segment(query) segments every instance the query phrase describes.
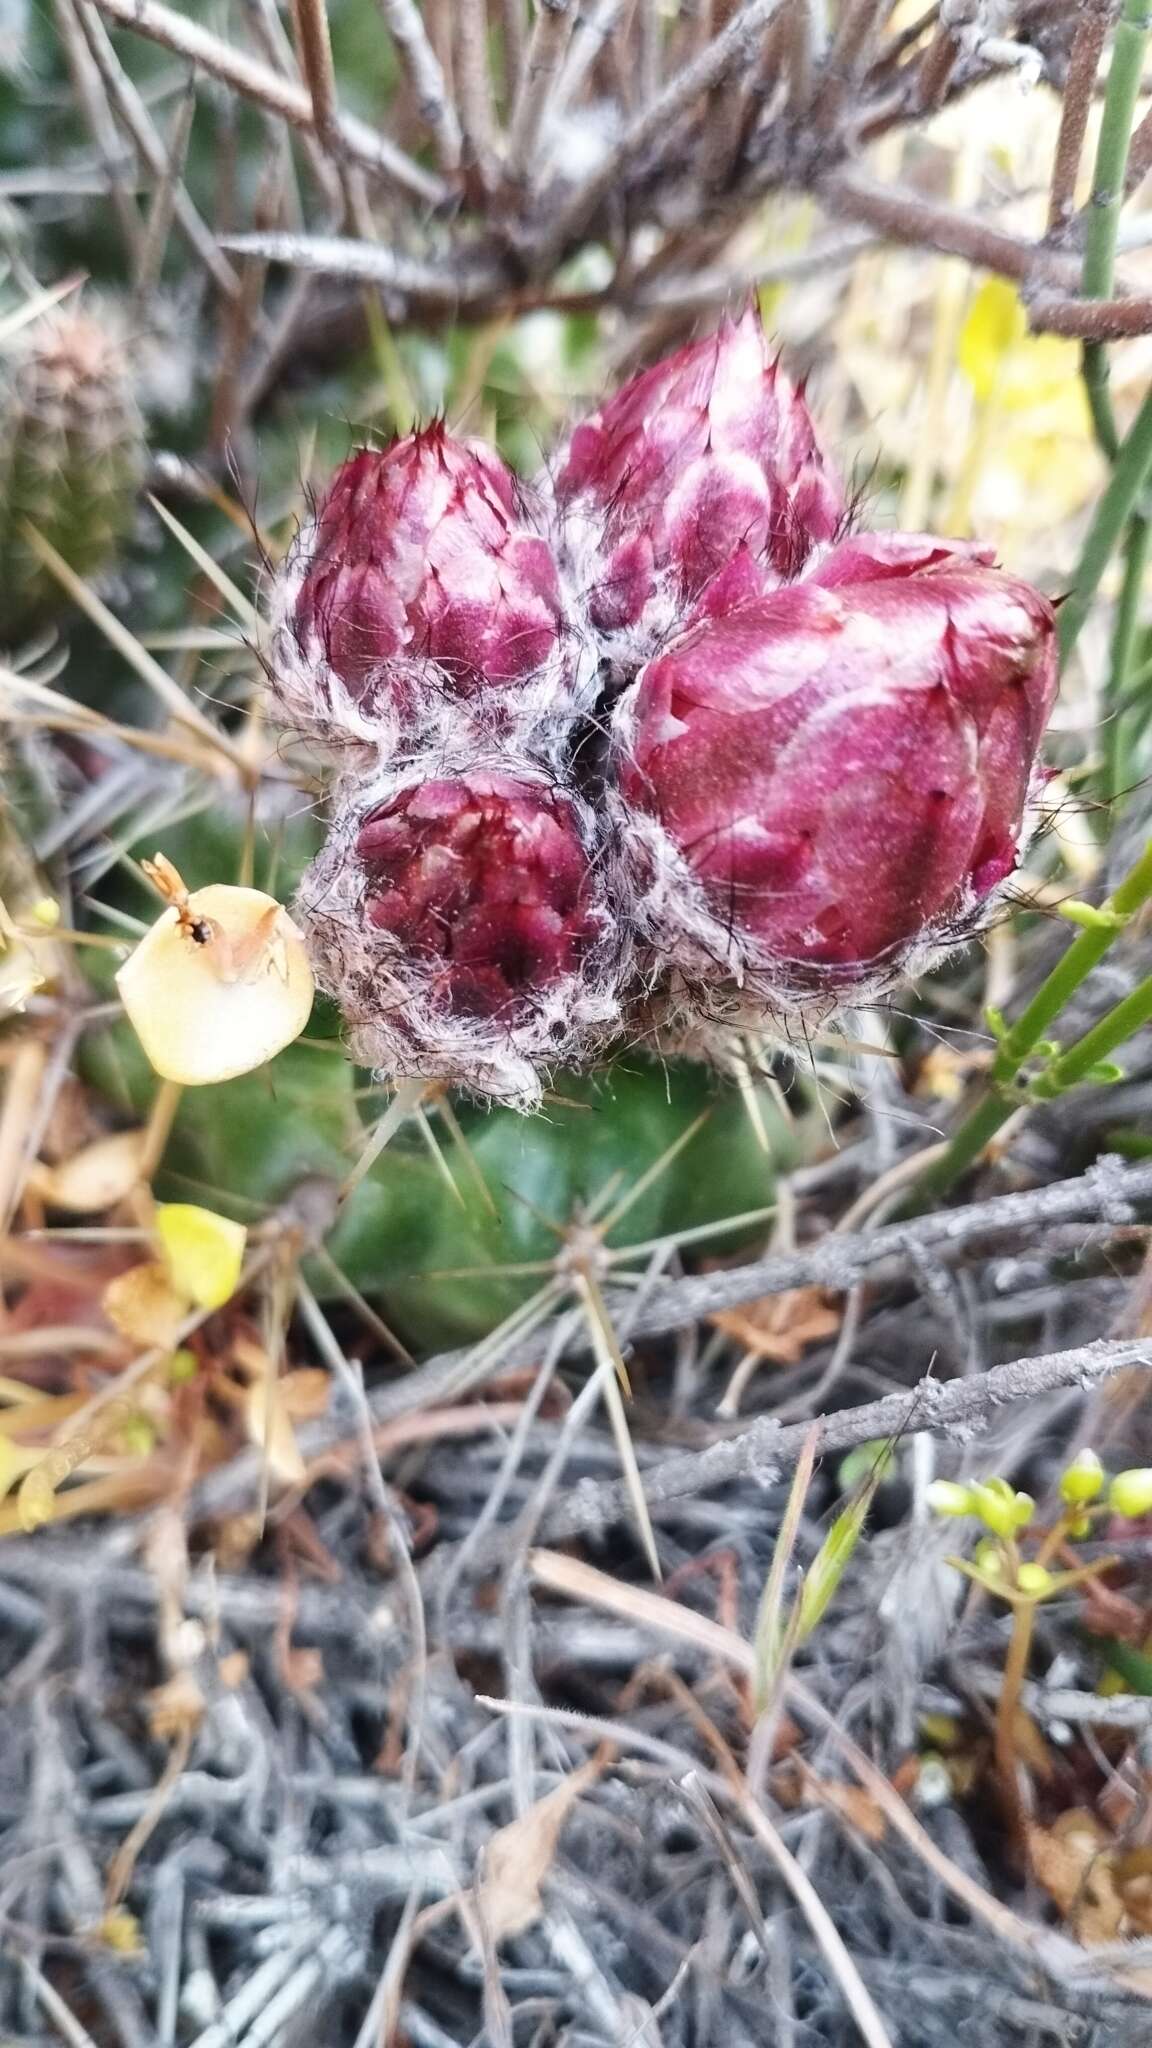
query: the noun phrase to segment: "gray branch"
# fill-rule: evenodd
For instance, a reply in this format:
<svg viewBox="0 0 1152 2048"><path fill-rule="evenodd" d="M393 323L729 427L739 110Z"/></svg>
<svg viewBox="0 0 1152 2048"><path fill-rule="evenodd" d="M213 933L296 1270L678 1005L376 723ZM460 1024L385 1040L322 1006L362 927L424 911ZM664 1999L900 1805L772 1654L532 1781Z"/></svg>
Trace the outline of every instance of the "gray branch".
<svg viewBox="0 0 1152 2048"><path fill-rule="evenodd" d="M978 1375L943 1383L925 1378L912 1388L821 1419L819 1450L824 1454L914 1431L929 1431L936 1435L968 1437L999 1407L1077 1384L1086 1389L1123 1368L1152 1367L1152 1340L1100 1341L1066 1351L1016 1360ZM809 1421L786 1425L764 1416L736 1435L702 1449L672 1456L644 1472L644 1494L650 1509L736 1480L752 1478L766 1485L793 1466L813 1427ZM546 1519L547 1536L551 1542L597 1531L630 1515L629 1495L623 1482L578 1484Z"/></svg>

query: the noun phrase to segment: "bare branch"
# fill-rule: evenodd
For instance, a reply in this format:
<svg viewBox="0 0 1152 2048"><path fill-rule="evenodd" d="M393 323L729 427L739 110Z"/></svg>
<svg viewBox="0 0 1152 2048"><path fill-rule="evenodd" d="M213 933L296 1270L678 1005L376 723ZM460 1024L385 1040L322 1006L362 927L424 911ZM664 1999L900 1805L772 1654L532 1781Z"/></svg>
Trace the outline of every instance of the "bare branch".
<svg viewBox="0 0 1152 2048"><path fill-rule="evenodd" d="M840 170L822 179L818 196L829 209L862 220L889 239L953 255L1021 283L1042 279L1047 284L1078 284L1081 265L1079 257L1053 251L1005 231L976 214L962 212L924 197L903 187L885 187L852 170Z"/></svg>
<svg viewBox="0 0 1152 2048"><path fill-rule="evenodd" d="M442 69L414 0L377 0L413 90L418 116L432 135L442 169L450 174L459 167L462 140L459 124Z"/></svg>
<svg viewBox="0 0 1152 2048"><path fill-rule="evenodd" d="M627 129L590 178L567 200L553 229L551 247L560 252L606 195L617 186L632 163L651 148L659 152L671 146L682 116L726 80L748 58L757 41L776 16L784 0L746 0L741 9L690 65L678 73Z"/></svg>
<svg viewBox="0 0 1152 2048"><path fill-rule="evenodd" d="M1111 14L1110 0L1087 0L1074 37L1063 95L1061 120L1052 169L1048 221L1049 235L1059 234L1071 219L1075 205L1075 190L1096 83L1098 68Z"/></svg>
<svg viewBox="0 0 1152 2048"><path fill-rule="evenodd" d="M312 120L317 136L328 153L335 156L342 152L335 76L326 4L326 0L293 0L292 10L296 44L301 73L311 98Z"/></svg>
<svg viewBox="0 0 1152 2048"><path fill-rule="evenodd" d="M73 92L91 132L128 251L138 263L143 236L142 222L126 171L131 160L124 149L108 100L108 93L80 27L72 0L54 0L54 16Z"/></svg>
<svg viewBox="0 0 1152 2048"><path fill-rule="evenodd" d="M523 75L511 115L507 173L510 181L524 181L537 150L546 107L561 66L572 28L571 0L537 0L537 12L523 68Z"/></svg>
<svg viewBox="0 0 1152 2048"><path fill-rule="evenodd" d="M1129 297L1120 299L1094 300L1059 298L1046 294L1033 296L1028 303L1029 325L1034 332L1045 332L1083 340L1103 343L1152 333L1152 298Z"/></svg>
<svg viewBox="0 0 1152 2048"><path fill-rule="evenodd" d="M178 14L157 0L81 0L86 12L94 6L106 15L171 50L297 128L314 131L312 97L306 86L281 76L249 54L225 42L184 15ZM337 123L342 144L352 161L386 176L402 189L429 205L438 203L448 196L442 184L394 144L356 116L341 114Z"/></svg>
<svg viewBox="0 0 1152 2048"><path fill-rule="evenodd" d="M101 21L84 0L77 0L75 11L111 103L152 175L162 183L168 174L168 152L136 88L123 69ZM227 297L235 297L240 289L237 275L220 251L215 237L196 209L182 184L177 184L173 202L175 218L188 243L217 286Z"/></svg>
<svg viewBox="0 0 1152 2048"><path fill-rule="evenodd" d="M1081 1176L1021 1194L1004 1196L859 1233L835 1233L799 1251L687 1279L651 1284L640 1305L628 1293L612 1292L607 1299L614 1318L627 1319L631 1338L667 1335L724 1309L807 1285L845 1292L863 1275L895 1270L921 1253L956 1254L973 1242L1081 1218L1118 1225L1130 1224L1139 1205L1152 1202L1152 1164L1131 1165L1106 1157ZM528 1338L505 1345L443 1353L370 1395L374 1421L379 1424L455 1398L500 1373L534 1365L551 1338L555 1323L545 1323ZM244 1498L253 1485L259 1462L254 1458L234 1460L225 1472L211 1475L197 1491L197 1510L222 1512ZM339 1425L327 1419L300 1429L300 1443L307 1456L317 1455L338 1438Z"/></svg>
<svg viewBox="0 0 1152 2048"><path fill-rule="evenodd" d="M598 0L598 4L581 10L577 18L568 52L549 111L551 117L559 114L577 98L587 77L612 33L621 11L622 0Z"/></svg>
<svg viewBox="0 0 1152 2048"><path fill-rule="evenodd" d="M501 289L503 273L479 264L447 266L442 270L393 253L385 244L334 236L281 233L253 233L224 238L224 246L240 254L258 256L303 270L390 287L422 302L466 307Z"/></svg>
<svg viewBox="0 0 1152 2048"><path fill-rule="evenodd" d="M1152 1368L1152 1340L1102 1340L1066 1351L1022 1359L947 1383L925 1378L911 1389L824 1417L820 1424L820 1454L918 1431L966 1437L999 1407L1076 1385L1087 1389L1122 1369ZM644 1491L650 1509L746 1477L769 1483L792 1465L812 1430L809 1421L784 1426L764 1416L736 1435L704 1448L670 1457L644 1472ZM620 1482L578 1486L546 1520L552 1542L590 1533L626 1517L631 1510L627 1492Z"/></svg>
<svg viewBox="0 0 1152 2048"><path fill-rule="evenodd" d="M455 87L466 160L474 167L486 189L493 183L496 142L487 43L488 28L486 0L455 0Z"/></svg>

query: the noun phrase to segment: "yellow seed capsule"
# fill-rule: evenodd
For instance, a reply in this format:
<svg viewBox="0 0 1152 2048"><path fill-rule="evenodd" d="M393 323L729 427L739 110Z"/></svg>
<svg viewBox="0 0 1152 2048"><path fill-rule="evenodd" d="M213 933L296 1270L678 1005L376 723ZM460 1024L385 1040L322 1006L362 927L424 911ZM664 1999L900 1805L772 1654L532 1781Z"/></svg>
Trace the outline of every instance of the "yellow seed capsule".
<svg viewBox="0 0 1152 2048"><path fill-rule="evenodd" d="M301 1034L308 1022L314 994L313 978L300 933L278 901L258 890L216 883L188 894L172 869L158 864L154 871L170 903L119 972L116 980L126 1011L153 1067L160 1077L189 1086L226 1081L263 1065Z"/></svg>
<svg viewBox="0 0 1152 2048"><path fill-rule="evenodd" d="M972 1487L976 1515L994 1535L1007 1539L1012 1537L1031 1520L1035 1503L1027 1494L1014 1492L1003 1479L994 1479Z"/></svg>
<svg viewBox="0 0 1152 2048"><path fill-rule="evenodd" d="M1044 1566L1029 1562L1020 1564L1017 1575L1017 1585L1021 1592L1040 1599L1053 1587L1053 1576Z"/></svg>
<svg viewBox="0 0 1152 2048"><path fill-rule="evenodd" d="M977 1568L983 1575L995 1578L1003 1578L1004 1560L999 1544L986 1537L977 1544L973 1553L973 1561Z"/></svg>
<svg viewBox="0 0 1152 2048"><path fill-rule="evenodd" d="M1062 1474L1059 1486L1060 1497L1069 1506L1082 1506L1094 1500L1102 1490L1105 1475L1100 1459L1092 1449L1084 1448Z"/></svg>
<svg viewBox="0 0 1152 2048"><path fill-rule="evenodd" d="M1152 1511L1152 1468L1133 1468L1115 1475L1111 1483L1108 1496L1109 1504L1117 1514L1130 1518L1140 1517Z"/></svg>

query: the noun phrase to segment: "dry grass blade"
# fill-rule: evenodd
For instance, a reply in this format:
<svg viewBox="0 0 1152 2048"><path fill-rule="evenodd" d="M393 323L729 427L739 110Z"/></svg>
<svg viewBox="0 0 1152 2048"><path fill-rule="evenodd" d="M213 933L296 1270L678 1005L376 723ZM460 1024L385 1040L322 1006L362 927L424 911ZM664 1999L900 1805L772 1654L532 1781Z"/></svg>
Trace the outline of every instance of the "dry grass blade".
<svg viewBox="0 0 1152 2048"><path fill-rule="evenodd" d="M162 189L170 173L170 155L137 89L125 71L106 32L88 0L62 0L71 5L113 109L146 166ZM172 193L173 214L192 251L225 298L235 297L239 289L239 279L180 181L175 181Z"/></svg>
<svg viewBox="0 0 1152 2048"><path fill-rule="evenodd" d="M157 515L229 605L239 622L255 633L259 631L261 621L257 608L207 551L157 497L149 492L148 501Z"/></svg>
<svg viewBox="0 0 1152 2048"><path fill-rule="evenodd" d="M738 1797L739 1809L748 1827L768 1853L804 1915L831 1972L838 1983L861 2038L872 2048L893 2048L892 2038L817 1890L762 1807L748 1793Z"/></svg>
<svg viewBox="0 0 1152 2048"><path fill-rule="evenodd" d="M627 1368L604 1300L594 1275L582 1270L575 1278L576 1291L585 1311L587 1325L597 1363L597 1375L613 1435L625 1474L624 1482L653 1577L659 1582L662 1574L642 1479L631 1438L624 1402L624 1391L628 1386Z"/></svg>
<svg viewBox="0 0 1152 2048"><path fill-rule="evenodd" d="M755 1696L758 1713L764 1714L768 1710L785 1668L785 1632L781 1627L786 1577L819 1447L821 1425L817 1422L811 1426L798 1459L787 1503L774 1546L772 1560L758 1610L755 1637ZM798 1625L799 1607L793 1611Z"/></svg>
<svg viewBox="0 0 1152 2048"><path fill-rule="evenodd" d="M87 615L148 686L173 719L205 741L220 758L221 773L226 762L248 782L254 772L242 749L186 698L179 687L66 562L56 549L31 525L26 523L23 530L28 542L73 601Z"/></svg>

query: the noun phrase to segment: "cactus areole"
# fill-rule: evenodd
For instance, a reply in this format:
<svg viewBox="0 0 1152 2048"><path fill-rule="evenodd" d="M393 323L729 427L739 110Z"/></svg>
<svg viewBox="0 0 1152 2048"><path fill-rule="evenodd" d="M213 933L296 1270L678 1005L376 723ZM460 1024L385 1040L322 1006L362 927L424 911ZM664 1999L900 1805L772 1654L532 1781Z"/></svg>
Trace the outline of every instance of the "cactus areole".
<svg viewBox="0 0 1152 2048"><path fill-rule="evenodd" d="M1057 684L1053 608L979 544L852 529L846 488L752 312L640 375L580 425L534 487L520 486L493 452L434 428L353 456L338 472L278 579L270 675L281 716L336 762L330 833L296 906L322 982L343 1006L358 1054L391 1073L418 1073L531 1108L553 1061L589 1066L630 1033L672 1047L718 1050L731 1026L785 1035L797 1022L879 994L948 952L986 923L1034 822L1039 747Z"/></svg>

